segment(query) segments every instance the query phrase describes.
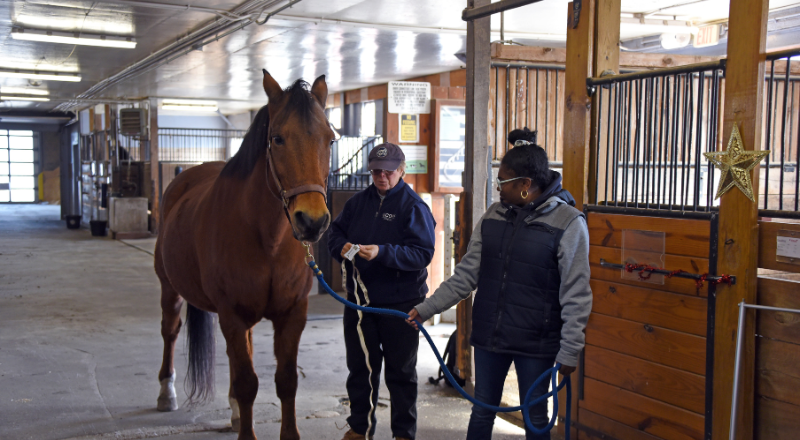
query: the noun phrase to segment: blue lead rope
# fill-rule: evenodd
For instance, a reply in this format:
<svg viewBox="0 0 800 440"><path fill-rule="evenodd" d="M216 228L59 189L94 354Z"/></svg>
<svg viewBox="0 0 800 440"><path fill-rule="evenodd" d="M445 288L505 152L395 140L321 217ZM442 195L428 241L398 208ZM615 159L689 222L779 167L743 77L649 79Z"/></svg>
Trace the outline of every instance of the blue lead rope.
<svg viewBox="0 0 800 440"><path fill-rule="evenodd" d="M477 400L466 392L456 381L446 366L431 337L419 321L415 320L418 327L430 345L441 367L442 371L452 386L465 398L474 404L494 412L509 412L522 411L524 421L528 429L537 434L542 434L551 430L555 423L558 413L558 393L566 384L567 392L567 399L565 423L565 439L570 440L571 381L569 376L565 377L559 386L557 382L557 372L562 364L556 363L554 367L544 372L534 383L528 391L522 404L514 407L499 407L486 404ZM349 301L334 292L323 279L323 273L312 259L307 264L314 272L319 282L332 297L346 306L359 311L394 316L405 320L410 317L407 313L395 310L360 306ZM531 422L528 409L552 396L553 398L553 414L548 424L543 428L535 428ZM551 391L531 401L533 391L542 381L547 379L549 374L551 382Z"/></svg>

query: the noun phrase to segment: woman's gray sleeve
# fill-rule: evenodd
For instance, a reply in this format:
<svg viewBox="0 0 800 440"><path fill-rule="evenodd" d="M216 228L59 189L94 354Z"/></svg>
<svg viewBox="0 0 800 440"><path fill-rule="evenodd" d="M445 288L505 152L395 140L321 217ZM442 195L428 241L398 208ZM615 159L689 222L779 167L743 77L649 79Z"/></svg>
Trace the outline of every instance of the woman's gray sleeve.
<svg viewBox="0 0 800 440"><path fill-rule="evenodd" d="M482 242L481 231L482 218L473 231L471 236L466 255L461 260L454 270L454 274L440 285L432 295L415 307L420 316L421 322L429 319L436 314L446 310L469 296L477 287L480 266Z"/></svg>
<svg viewBox="0 0 800 440"><path fill-rule="evenodd" d="M583 216L579 216L570 223L564 232L558 250L558 262L561 279L560 294L561 314L563 322L561 334L561 346L555 361L568 366L577 366L578 355L585 345L585 335L584 331L588 321L592 306L592 292L590 287L589 240L587 224Z"/></svg>

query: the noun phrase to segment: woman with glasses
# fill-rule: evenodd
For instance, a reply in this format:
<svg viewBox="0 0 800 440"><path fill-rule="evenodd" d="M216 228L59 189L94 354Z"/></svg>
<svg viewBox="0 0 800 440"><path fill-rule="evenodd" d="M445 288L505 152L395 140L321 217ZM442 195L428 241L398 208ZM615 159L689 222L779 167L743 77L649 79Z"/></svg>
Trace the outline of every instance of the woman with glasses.
<svg viewBox="0 0 800 440"><path fill-rule="evenodd" d="M406 311L420 303L428 292L426 268L433 258L435 222L429 207L402 179L405 174L405 156L396 144L386 143L377 146L370 152L368 166L374 183L347 201L342 212L331 225L328 241L329 251L342 265L348 299L360 305ZM391 428L394 439L415 439L417 383L416 367L419 338L418 332L395 317L360 312L345 307L343 322L347 365L349 373L346 385L350 403L349 430L342 440L371 439L375 432L381 366L385 364L385 381L391 397Z"/></svg>
<svg viewBox="0 0 800 440"><path fill-rule="evenodd" d="M561 363L560 373L567 376L574 371L584 343L584 330L591 310L592 296L589 284L590 272L588 256L589 240L587 225L582 213L576 209L573 197L561 187L561 174L549 169L547 155L536 143L536 133L525 129L510 132L508 139L514 146L503 157L496 181L501 200L489 207L472 234L466 254L455 269L455 273L428 298L409 312L409 324L416 328L413 318L424 321L465 299L477 288L473 306L471 344L473 348L475 368L475 398L490 405L499 406L506 375L513 360L515 366L521 402L536 379L556 362ZM496 413L478 406L473 406L467 432L467 440L490 440ZM534 427L541 428L548 424L547 401L530 408L530 417ZM548 392L549 381L543 381L532 394L536 398ZM550 439L549 431L538 436L526 428L526 440Z"/></svg>

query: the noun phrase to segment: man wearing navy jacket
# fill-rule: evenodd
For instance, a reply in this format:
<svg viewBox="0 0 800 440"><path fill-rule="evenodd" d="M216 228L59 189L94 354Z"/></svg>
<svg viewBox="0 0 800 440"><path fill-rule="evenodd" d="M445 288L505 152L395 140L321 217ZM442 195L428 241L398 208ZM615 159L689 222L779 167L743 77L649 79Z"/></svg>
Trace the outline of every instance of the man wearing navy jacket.
<svg viewBox="0 0 800 440"><path fill-rule="evenodd" d="M426 268L433 258L435 222L428 206L403 180L405 165L403 152L397 145L387 143L376 146L370 153L368 167L372 174L373 184L355 195L346 203L342 212L331 225L328 242L329 251L346 269L345 284L349 300L361 305L407 311L423 301L428 290ZM351 415L347 418L350 429L342 440L357 440L371 438L375 432L381 362L385 362L385 378L391 401L391 431L396 439L414 439L416 431L417 374L416 367L419 338L418 332L396 317L364 313L346 307L343 320L347 363L349 373L346 385L350 401ZM356 256L348 255L355 244L359 247Z"/></svg>

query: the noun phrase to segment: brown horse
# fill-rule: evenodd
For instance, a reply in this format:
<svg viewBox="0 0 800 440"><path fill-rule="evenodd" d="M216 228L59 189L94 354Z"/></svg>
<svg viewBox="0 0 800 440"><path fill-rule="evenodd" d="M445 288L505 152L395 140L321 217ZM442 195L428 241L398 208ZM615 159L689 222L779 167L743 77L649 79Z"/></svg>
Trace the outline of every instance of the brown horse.
<svg viewBox="0 0 800 440"><path fill-rule="evenodd" d="M300 439L295 416L298 344L306 322L308 294L312 284L312 272L303 264L305 252L302 242L317 241L331 222L325 199L325 186L329 169L330 145L335 137L323 111L327 96L327 86L322 75L311 85L299 80L285 90L264 70L263 86L270 101L258 113L237 153L228 163L216 162L193 167L178 175L165 191L155 257L155 269L162 286L162 334L164 342L163 362L159 375L161 389L157 408L165 412L178 408L174 387L174 347L181 324L179 313L183 300L187 301L187 329L189 344L189 369L186 382L190 400L206 401L213 398L213 383L215 312L227 344L231 381L229 396L232 412L232 424L239 432L238 439L256 439L253 429L253 405L258 389L258 379L253 366L252 328L263 318L271 320L274 328L274 351L277 362L275 381L282 412L281 439Z"/></svg>

